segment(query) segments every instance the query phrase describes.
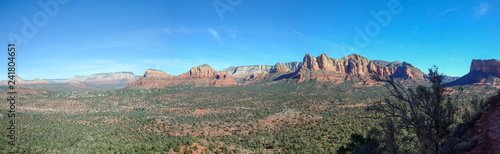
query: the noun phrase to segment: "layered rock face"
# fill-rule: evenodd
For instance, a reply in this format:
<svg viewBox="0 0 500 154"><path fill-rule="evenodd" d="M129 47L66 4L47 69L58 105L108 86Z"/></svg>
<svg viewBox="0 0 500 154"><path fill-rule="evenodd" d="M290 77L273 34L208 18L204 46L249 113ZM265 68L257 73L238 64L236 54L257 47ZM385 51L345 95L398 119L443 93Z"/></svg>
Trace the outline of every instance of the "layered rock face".
<svg viewBox="0 0 500 154"><path fill-rule="evenodd" d="M136 81L128 84L129 86L133 86L147 88L160 88L166 86L173 86L183 84L198 86L214 86L218 87L223 86L230 86L237 85L236 81L232 78L229 72L223 72L225 71L218 72L214 70L211 66L206 64L191 68L188 72L181 74L177 76L173 76L161 71L157 70L148 69L142 78Z"/></svg>
<svg viewBox="0 0 500 154"><path fill-rule="evenodd" d="M253 76L265 75L271 73L279 73L288 72L285 70L288 70L292 72L295 72L299 70L302 66L302 62L289 62L287 63L280 63L273 66L269 65L261 65L243 66L239 66L235 67L233 66L223 70L223 71L228 72L230 73L232 77L242 80L245 80L250 77ZM276 68L278 66L281 68Z"/></svg>
<svg viewBox="0 0 500 154"><path fill-rule="evenodd" d="M244 78L254 74L266 74L270 72L272 68L272 66L268 65L253 65L251 66L246 66L230 67L226 69L225 69L222 71L229 72L230 72L231 76L237 78Z"/></svg>
<svg viewBox="0 0 500 154"><path fill-rule="evenodd" d="M303 64L301 68L301 69L314 70L320 70L319 65L316 58L311 55L308 54L307 53L303 59Z"/></svg>
<svg viewBox="0 0 500 154"><path fill-rule="evenodd" d="M473 59L471 65L470 72L477 71L485 73L491 73L497 76L498 78L500 75L500 61L495 59L485 60L481 60Z"/></svg>
<svg viewBox="0 0 500 154"><path fill-rule="evenodd" d="M470 72L462 77L452 82L443 85L448 86L467 85L471 84L478 85L489 85L493 86L498 87L500 88L500 61L499 61L495 59L485 60L481 60L473 59L471 63Z"/></svg>
<svg viewBox="0 0 500 154"><path fill-rule="evenodd" d="M280 63L291 71L293 72L297 72L302 66L302 62L290 62L286 63Z"/></svg>
<svg viewBox="0 0 500 154"><path fill-rule="evenodd" d="M325 54L321 54L321 55L317 57L318 68L325 71L336 71L337 69L336 70L334 63L335 65L336 60L329 57ZM308 56L308 59L313 59L314 57L306 55L307 58ZM314 65L316 64L311 64Z"/></svg>
<svg viewBox="0 0 500 154"><path fill-rule="evenodd" d="M371 71L381 76L407 79L408 80L423 80L425 74L410 64L403 64L387 63L387 65L397 66L395 67L384 66L376 63L382 63L382 61L373 62L362 56L354 54L350 55L338 60L329 57L325 54L322 54L316 58L308 54L306 54L303 60L303 65L295 77L300 82L310 79L315 79L319 81L328 81L338 83L354 77L358 79L362 79L369 78ZM363 83L372 84L374 83L364 79Z"/></svg>

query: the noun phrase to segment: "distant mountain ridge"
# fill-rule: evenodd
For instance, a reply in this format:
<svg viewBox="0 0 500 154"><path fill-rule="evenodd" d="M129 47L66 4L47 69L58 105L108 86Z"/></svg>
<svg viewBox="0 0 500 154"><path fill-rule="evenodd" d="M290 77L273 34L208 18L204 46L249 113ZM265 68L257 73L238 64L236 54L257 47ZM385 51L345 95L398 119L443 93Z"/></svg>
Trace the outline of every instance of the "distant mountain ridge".
<svg viewBox="0 0 500 154"><path fill-rule="evenodd" d="M188 72L181 74L177 76L173 76L161 71L152 69L147 69L143 76L136 81L130 83L127 85L131 87L152 88L158 88L166 86L186 85L203 86L214 86L218 87L223 86L229 86L238 85L236 81L232 78L229 72L219 71L221 72L216 71L210 66L208 64L204 64L196 67L191 68Z"/></svg>
<svg viewBox="0 0 500 154"><path fill-rule="evenodd" d="M18 77L16 80L17 84L35 84L68 83L72 84L83 83L94 85L121 85L151 87L160 87L170 85L220 86L233 86L259 82L265 79L268 81L275 81L285 79L300 82L308 80L314 80L322 82L329 82L337 84L347 81L354 81L354 86L376 86L378 83L370 79L372 72L381 76L396 78L411 82L419 82L427 80L427 75L410 63L395 61L391 62L379 60L370 60L360 55L354 54L349 55L340 59L331 58L326 54L322 54L317 57L307 54L305 55L301 62L276 63L274 66L268 65L232 66L221 71L214 70L210 65L206 64L194 67L185 73L176 76L170 75L162 71L153 69L147 69L143 76L138 76L131 72L100 73L87 76L78 76L68 79L50 79L44 80L38 79L25 81ZM443 80L446 86L473 84L486 84L500 87L500 61L495 59L487 60L480 60L474 59L471 64L470 72L462 78L446 76ZM7 81L2 81L0 85L7 85Z"/></svg>
<svg viewBox="0 0 500 154"><path fill-rule="evenodd" d="M307 80L314 80L324 82L341 83L349 80L356 81L355 86L372 86L380 84L371 79L371 74L375 73L381 76L399 78L407 81L418 82L424 81L425 74L417 68L410 64L405 62L389 62L377 60L372 61L362 56L354 54L338 59L331 58L324 54L314 58L312 55L306 54L302 62L277 63L273 66L267 65L235 66L230 67L218 72L207 64L194 67L187 72L177 76L173 76L158 70L148 69L141 78L134 82L128 84L132 87L143 87L147 88L156 87L180 85L211 86L232 86L239 85L235 79L236 79L242 84L257 83L265 79L275 81L285 79L300 82Z"/></svg>
<svg viewBox="0 0 500 154"><path fill-rule="evenodd" d="M15 85L21 85L38 84L46 84L50 83L48 81L37 78L36 78L33 80L23 80L21 77L17 76L15 78L14 76ZM0 82L0 85L8 85L8 81L10 80L5 80Z"/></svg>
<svg viewBox="0 0 500 154"><path fill-rule="evenodd" d="M90 76L76 76L67 80L67 81L71 83L76 82L81 82L85 83L98 85L103 84L127 84L136 80L140 77L131 72L116 72L114 73L102 73L94 74Z"/></svg>
<svg viewBox="0 0 500 154"><path fill-rule="evenodd" d="M33 80L23 80L19 77L16 77L16 81L22 84L41 84L62 83L86 83L96 85L118 84L128 84L128 83L136 80L140 78L132 72L115 72L113 73L99 73L88 76L75 76L71 78L67 79L40 79L36 78ZM3 82L8 82L8 80L6 80L1 83L3 86Z"/></svg>

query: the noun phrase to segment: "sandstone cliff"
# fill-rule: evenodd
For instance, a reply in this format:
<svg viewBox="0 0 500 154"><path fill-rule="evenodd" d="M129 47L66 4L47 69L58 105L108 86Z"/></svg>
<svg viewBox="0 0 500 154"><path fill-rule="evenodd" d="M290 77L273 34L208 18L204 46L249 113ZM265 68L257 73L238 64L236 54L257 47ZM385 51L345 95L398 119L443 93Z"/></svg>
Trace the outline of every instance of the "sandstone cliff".
<svg viewBox="0 0 500 154"><path fill-rule="evenodd" d="M233 66L223 70L223 71L228 72L230 72L231 76L237 78L244 78L254 74L266 74L270 72L272 68L272 66L268 65L253 65L251 66L239 66L235 67Z"/></svg>
<svg viewBox="0 0 500 154"><path fill-rule="evenodd" d="M230 73L233 78L237 78L241 80L245 80L251 76L257 76L263 74L276 73L278 72L274 72L276 69L277 64L273 66L269 65L253 65L249 66L232 66L223 70L223 71L228 72ZM280 71L288 69L289 71L293 72L297 72L302 66L302 62L290 62L286 63L280 63L278 70Z"/></svg>
<svg viewBox="0 0 500 154"><path fill-rule="evenodd" d="M443 85L447 86L468 85L468 84L485 85L489 85L493 86L500 87L500 61L496 60L497 59L483 60L473 59L471 63L470 72L462 77L452 82Z"/></svg>
<svg viewBox="0 0 500 154"><path fill-rule="evenodd" d="M350 55L337 60L329 57L325 54L322 54L316 58L311 55L306 54L303 60L302 66L294 78L298 79L298 83L310 79L314 79L320 81L326 81L338 83L354 78L357 79L362 80L365 85L373 85L374 82L369 81L370 73L373 72L381 76L400 78L407 80L424 80L424 76L425 74L410 64L404 62L404 63L395 62L391 63L380 61L371 61L366 58L359 55L353 54Z"/></svg>
<svg viewBox="0 0 500 154"><path fill-rule="evenodd" d="M470 72L476 71L486 73L490 73L495 76L498 77L500 76L500 61L495 59L485 60L483 60L473 59L471 65Z"/></svg>

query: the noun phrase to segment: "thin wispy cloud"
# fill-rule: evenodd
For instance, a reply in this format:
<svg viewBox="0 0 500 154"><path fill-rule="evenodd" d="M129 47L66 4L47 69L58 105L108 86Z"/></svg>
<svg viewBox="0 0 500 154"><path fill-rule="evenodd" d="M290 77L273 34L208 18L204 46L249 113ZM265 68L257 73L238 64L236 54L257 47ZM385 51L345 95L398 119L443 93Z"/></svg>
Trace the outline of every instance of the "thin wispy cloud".
<svg viewBox="0 0 500 154"><path fill-rule="evenodd" d="M474 8L476 16L477 17L479 18L480 17L488 13L488 12L490 8L489 4L486 2L481 2L479 5Z"/></svg>
<svg viewBox="0 0 500 154"><path fill-rule="evenodd" d="M222 42L218 33L218 32L212 29L209 29L208 33L209 31L209 34L211 34L213 38L217 40L218 42L222 44Z"/></svg>
<svg viewBox="0 0 500 154"><path fill-rule="evenodd" d="M400 46L395 50L400 50L404 48L405 46L406 48L406 44Z"/></svg>
<svg viewBox="0 0 500 154"><path fill-rule="evenodd" d="M188 31L182 24L181 29L184 33L185 33L189 35L192 35L190 31Z"/></svg>
<svg viewBox="0 0 500 154"><path fill-rule="evenodd" d="M297 33L296 34L302 35L304 34L298 31L294 30L293 32Z"/></svg>
<svg viewBox="0 0 500 154"><path fill-rule="evenodd" d="M163 29L166 33L171 34L171 32L170 28L166 27Z"/></svg>
<svg viewBox="0 0 500 154"><path fill-rule="evenodd" d="M456 11L461 9L463 7L457 7L453 8L447 9L440 13L442 14L439 15L442 15L452 12Z"/></svg>

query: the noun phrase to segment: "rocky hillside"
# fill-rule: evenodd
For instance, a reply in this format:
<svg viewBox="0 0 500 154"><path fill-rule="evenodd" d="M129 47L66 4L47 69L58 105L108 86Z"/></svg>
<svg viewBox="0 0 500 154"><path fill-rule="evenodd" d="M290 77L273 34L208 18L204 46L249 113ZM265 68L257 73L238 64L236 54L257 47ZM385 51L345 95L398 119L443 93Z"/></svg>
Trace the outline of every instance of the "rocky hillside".
<svg viewBox="0 0 500 154"><path fill-rule="evenodd" d="M444 85L446 86L450 86L465 85L469 84L482 85L488 85L500 87L500 61L499 61L495 59L485 60L473 59L471 63L470 72L464 76L454 81Z"/></svg>
<svg viewBox="0 0 500 154"><path fill-rule="evenodd" d="M181 74L177 76L173 76L161 71L152 69L148 69L141 78L134 82L127 84L131 87L150 88L160 88L166 86L184 85L205 86L213 86L217 87L224 86L230 86L237 85L236 81L232 77L230 73L222 71L219 72L215 70L210 66L206 64L191 68L188 72Z"/></svg>

